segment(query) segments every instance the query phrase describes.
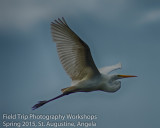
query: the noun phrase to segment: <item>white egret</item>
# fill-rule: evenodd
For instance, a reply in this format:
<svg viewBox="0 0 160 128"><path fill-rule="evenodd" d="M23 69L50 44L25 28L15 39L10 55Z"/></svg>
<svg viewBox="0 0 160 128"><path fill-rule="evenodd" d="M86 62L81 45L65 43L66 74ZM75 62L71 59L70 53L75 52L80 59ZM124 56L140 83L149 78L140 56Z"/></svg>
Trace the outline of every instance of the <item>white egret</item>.
<svg viewBox="0 0 160 128"><path fill-rule="evenodd" d="M59 19L51 23L51 30L54 42L56 42L57 51L58 51L59 58L66 72L70 77L72 80L71 86L66 88L62 89L62 94L54 98L49 100L41 101L37 104L31 108L36 109L45 104L49 102L69 94L79 92L87 92L101 90L99 91L111 92L115 92L120 89L121 85L121 82L116 79L118 79L131 77L135 77L137 76L129 75L110 75L109 73L114 70L121 68L121 64L120 63L115 65L98 69L97 68L95 64L91 55L90 49L86 43L81 39L80 39L78 35L71 30L67 24L64 18L61 19L57 18Z"/></svg>

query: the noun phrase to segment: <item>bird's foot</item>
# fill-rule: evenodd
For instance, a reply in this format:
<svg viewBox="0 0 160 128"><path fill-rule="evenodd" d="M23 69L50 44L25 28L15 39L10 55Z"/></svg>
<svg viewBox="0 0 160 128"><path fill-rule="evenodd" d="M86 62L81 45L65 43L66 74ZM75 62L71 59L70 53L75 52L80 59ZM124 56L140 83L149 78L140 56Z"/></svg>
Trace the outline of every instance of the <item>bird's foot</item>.
<svg viewBox="0 0 160 128"><path fill-rule="evenodd" d="M42 106L48 102L49 101L43 100L45 101L40 101L32 107L32 110L34 110Z"/></svg>

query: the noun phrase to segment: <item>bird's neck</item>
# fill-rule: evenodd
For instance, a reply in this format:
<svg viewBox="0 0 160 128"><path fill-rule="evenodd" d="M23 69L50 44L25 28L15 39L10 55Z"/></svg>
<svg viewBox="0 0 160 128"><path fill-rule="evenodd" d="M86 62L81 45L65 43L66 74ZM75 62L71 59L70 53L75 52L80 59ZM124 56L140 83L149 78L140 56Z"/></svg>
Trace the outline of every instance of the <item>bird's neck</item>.
<svg viewBox="0 0 160 128"><path fill-rule="evenodd" d="M107 84L103 85L101 90L107 92L115 92L120 89L121 85L119 81L116 81L116 84L110 85Z"/></svg>

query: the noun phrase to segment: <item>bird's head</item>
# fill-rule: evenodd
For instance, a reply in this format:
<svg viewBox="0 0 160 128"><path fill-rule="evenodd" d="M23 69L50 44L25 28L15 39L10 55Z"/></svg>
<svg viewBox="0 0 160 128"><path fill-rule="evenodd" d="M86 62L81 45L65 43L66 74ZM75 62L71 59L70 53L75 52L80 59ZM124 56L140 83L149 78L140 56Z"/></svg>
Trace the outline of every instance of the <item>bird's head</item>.
<svg viewBox="0 0 160 128"><path fill-rule="evenodd" d="M104 67L99 69L100 73L103 74L105 80L104 83L105 83L103 87L102 88L103 91L110 92L114 92L120 89L121 85L121 82L117 80L120 79L126 78L137 77L133 75L118 75L120 74L116 75L112 74L109 73L115 70L123 68L122 67L121 63L118 63L118 64L110 66Z"/></svg>
<svg viewBox="0 0 160 128"><path fill-rule="evenodd" d="M121 85L121 82L117 80L119 79L128 78L134 77L138 77L137 76L131 75L121 75L117 74L119 75L110 75L108 79L108 81L105 87L105 91L108 92L115 92L120 89Z"/></svg>
<svg viewBox="0 0 160 128"><path fill-rule="evenodd" d="M115 92L120 89L121 85L121 81L118 81L118 79L129 78L133 77L137 77L138 76L128 75L109 75L109 77L107 79L107 83L103 85L106 85L104 86L103 86L102 90L106 92Z"/></svg>

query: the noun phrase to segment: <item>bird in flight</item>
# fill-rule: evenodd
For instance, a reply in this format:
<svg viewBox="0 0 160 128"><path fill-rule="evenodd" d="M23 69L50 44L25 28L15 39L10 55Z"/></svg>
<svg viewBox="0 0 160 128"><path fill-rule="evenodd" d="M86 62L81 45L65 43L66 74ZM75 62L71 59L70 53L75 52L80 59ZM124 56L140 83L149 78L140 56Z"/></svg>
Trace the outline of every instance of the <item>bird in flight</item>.
<svg viewBox="0 0 160 128"><path fill-rule="evenodd" d="M109 74L111 71L122 68L120 63L108 67L104 67L99 69L98 70L93 60L89 46L74 32L71 29L67 24L64 18L62 16L62 19L54 20L56 21L51 23L51 31L53 39L53 40L56 44L58 55L63 67L66 72L70 77L72 80L71 86L61 89L62 93L62 94L56 97L49 100L40 101L32 107L33 110L36 109L45 104L59 98L73 93L80 92L102 91L107 92L115 92L120 89L121 85L121 82L117 80L119 79L132 77L136 77L137 76L129 75L114 75Z"/></svg>

